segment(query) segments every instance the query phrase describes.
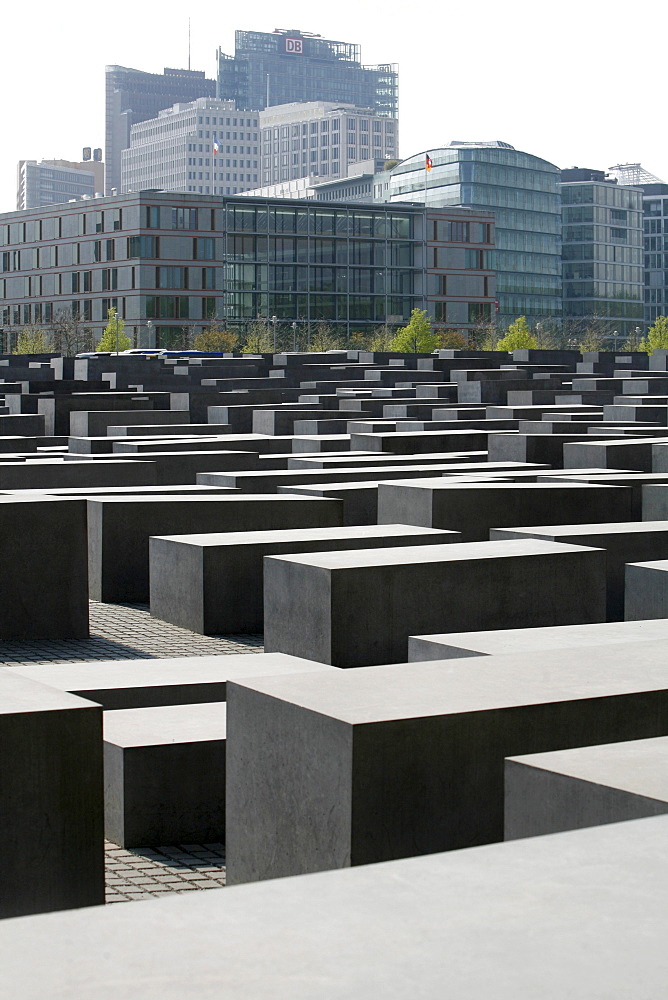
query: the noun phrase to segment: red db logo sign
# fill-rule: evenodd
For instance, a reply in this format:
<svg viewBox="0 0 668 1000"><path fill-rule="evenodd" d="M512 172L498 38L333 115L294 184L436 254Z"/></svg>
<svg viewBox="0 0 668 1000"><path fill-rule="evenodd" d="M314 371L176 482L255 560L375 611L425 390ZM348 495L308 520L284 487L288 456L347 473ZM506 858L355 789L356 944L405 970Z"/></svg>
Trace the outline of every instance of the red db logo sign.
<svg viewBox="0 0 668 1000"><path fill-rule="evenodd" d="M285 52L291 54L303 54L303 40L300 38L295 38L285 37Z"/></svg>

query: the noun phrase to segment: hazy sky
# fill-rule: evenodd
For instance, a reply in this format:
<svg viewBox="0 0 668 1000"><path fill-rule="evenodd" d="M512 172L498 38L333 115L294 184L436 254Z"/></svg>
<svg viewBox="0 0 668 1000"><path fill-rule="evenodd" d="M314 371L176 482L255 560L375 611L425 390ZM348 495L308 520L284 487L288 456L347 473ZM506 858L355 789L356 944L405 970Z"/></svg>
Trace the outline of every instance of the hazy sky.
<svg viewBox="0 0 668 1000"><path fill-rule="evenodd" d="M400 70L400 149L402 157L451 141L501 139L563 167L576 165L604 169L616 163L637 162L668 182L668 144L654 111L664 105L665 75L662 57L649 58L648 33L656 34L659 55L665 39L666 8L656 3L643 5L642 16L624 5L565 0L561 5L522 1L443 4L366 4L344 0L318 7L300 0L278 6L259 0L231 20L227 8L204 1L191 10L191 67L214 77L216 46L233 55L235 29L299 28L332 39L361 43L363 63L397 62ZM73 0L66 6L38 0L31 7L8 5L2 14L3 56L0 66L3 119L0 171L0 211L14 210L18 159L61 158L79 160L82 146L104 147L104 65L117 64L154 72L188 65L188 5L180 21L177 7L118 0L112 5L96 5Z"/></svg>

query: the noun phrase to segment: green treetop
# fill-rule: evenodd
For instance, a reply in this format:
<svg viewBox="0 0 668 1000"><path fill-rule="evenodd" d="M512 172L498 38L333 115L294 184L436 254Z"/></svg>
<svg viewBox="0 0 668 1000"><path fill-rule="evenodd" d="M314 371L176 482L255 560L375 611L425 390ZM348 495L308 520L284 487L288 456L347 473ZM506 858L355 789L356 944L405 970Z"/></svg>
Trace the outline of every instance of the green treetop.
<svg viewBox="0 0 668 1000"><path fill-rule="evenodd" d="M662 315L657 317L653 325L649 328L646 339L641 349L643 349L650 354L659 349L668 349L668 318Z"/></svg>
<svg viewBox="0 0 668 1000"><path fill-rule="evenodd" d="M412 310L410 322L396 333L389 346L392 351L408 353L432 353L439 345L439 337L431 330L431 324L426 311L416 308Z"/></svg>
<svg viewBox="0 0 668 1000"><path fill-rule="evenodd" d="M124 321L119 317L117 318L116 308L112 307L108 309L108 322L101 339L96 347L96 351L101 352L113 352L126 350L132 347L132 343L129 337L124 333Z"/></svg>
<svg viewBox="0 0 668 1000"><path fill-rule="evenodd" d="M538 346L537 338L531 333L525 316L520 316L514 322L510 324L503 338L498 341L497 345L497 349L508 351L510 352L517 349L536 349Z"/></svg>

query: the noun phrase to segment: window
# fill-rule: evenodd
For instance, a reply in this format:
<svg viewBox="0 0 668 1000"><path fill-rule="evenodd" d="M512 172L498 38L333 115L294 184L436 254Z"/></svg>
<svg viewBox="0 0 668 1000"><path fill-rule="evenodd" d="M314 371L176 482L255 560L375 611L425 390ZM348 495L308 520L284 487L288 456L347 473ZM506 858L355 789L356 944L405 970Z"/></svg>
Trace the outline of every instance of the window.
<svg viewBox="0 0 668 1000"><path fill-rule="evenodd" d="M210 237L203 237L193 239L193 259L198 260L215 260L215 239Z"/></svg>
<svg viewBox="0 0 668 1000"><path fill-rule="evenodd" d="M172 218L172 229L188 229L192 230L198 228L197 221L197 209L179 208L172 208L171 212Z"/></svg>
<svg viewBox="0 0 668 1000"><path fill-rule="evenodd" d="M160 206L146 206L146 228L160 228Z"/></svg>
<svg viewBox="0 0 668 1000"><path fill-rule="evenodd" d="M128 258L133 258L138 257L155 259L159 258L159 238L152 236L143 235L128 237L127 244L127 254Z"/></svg>

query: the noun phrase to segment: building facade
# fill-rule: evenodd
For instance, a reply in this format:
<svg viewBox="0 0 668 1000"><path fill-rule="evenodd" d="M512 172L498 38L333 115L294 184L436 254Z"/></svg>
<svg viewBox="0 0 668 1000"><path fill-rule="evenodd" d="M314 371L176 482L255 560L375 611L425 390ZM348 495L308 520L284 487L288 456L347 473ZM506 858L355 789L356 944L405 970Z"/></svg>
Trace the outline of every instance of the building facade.
<svg viewBox="0 0 668 1000"><path fill-rule="evenodd" d="M104 164L99 160L88 159L80 162L61 160L44 160L40 162L29 160L19 161L17 172L17 209L35 208L69 201L73 199L90 198L103 192L104 184Z"/></svg>
<svg viewBox="0 0 668 1000"><path fill-rule="evenodd" d="M467 207L481 211L493 212L496 220L496 244L494 254L497 296L497 321L504 327L522 314L531 322L560 318L562 311L561 243L561 213L558 187L560 172L553 164L501 142L477 143L454 143L443 148L427 151L433 167L426 171L426 153L420 153L403 161L391 170L388 191L380 194L394 204L406 200L426 202L429 208Z"/></svg>
<svg viewBox="0 0 668 1000"><path fill-rule="evenodd" d="M130 146L130 134L132 125L156 117L160 111L178 102L190 102L200 97L216 97L216 82L205 78L204 72L191 70L166 68L163 74L155 74L110 64L105 71L105 155L106 159L105 194L121 190L121 152Z"/></svg>
<svg viewBox="0 0 668 1000"><path fill-rule="evenodd" d="M438 326L466 329L490 317L496 292L489 258L493 248L493 217L487 212L428 209L419 204L353 205L252 198L145 192L0 216L0 320L7 341L29 324L47 327L62 316L78 316L97 339L106 325L108 308L115 307L137 346L182 346L185 334L194 335L214 321L239 329L259 318L309 327L322 321L348 333L370 330L382 324L402 325L414 307L426 308Z"/></svg>
<svg viewBox="0 0 668 1000"><path fill-rule="evenodd" d="M377 115L393 118L398 117L398 70L394 64L367 67L362 65L359 45L329 40L298 30L277 30L271 33L252 31L236 31L234 57L217 50L218 77L217 97L235 101L237 108L263 109L271 106L300 102L323 101L349 104L370 109Z"/></svg>
<svg viewBox="0 0 668 1000"><path fill-rule="evenodd" d="M596 323L601 333L625 338L644 323L643 238L643 193L641 189L623 186L602 171L576 168L561 171L561 192L563 223L562 237L564 320L572 324L585 326Z"/></svg>
<svg viewBox="0 0 668 1000"><path fill-rule="evenodd" d="M668 316L668 184L658 182L643 185L644 292L644 320L647 325L653 324L659 315Z"/></svg>
<svg viewBox="0 0 668 1000"><path fill-rule="evenodd" d="M122 152L121 186L124 192L152 189L223 195L235 194L257 187L260 175L258 113L236 112L233 102L208 98L201 98L188 104L177 104L160 112L157 116L132 127L129 148Z"/></svg>
<svg viewBox="0 0 668 1000"><path fill-rule="evenodd" d="M372 159L381 163L398 155L398 121L375 114L372 110L320 101L312 101L307 103L276 106L259 112L262 144L262 185L271 185L309 176L313 178L339 178L348 176L353 166Z"/></svg>

